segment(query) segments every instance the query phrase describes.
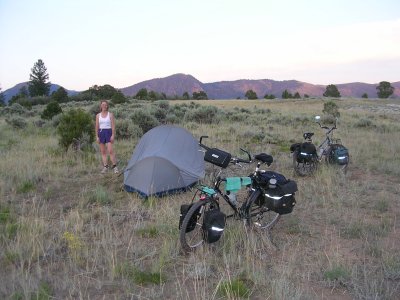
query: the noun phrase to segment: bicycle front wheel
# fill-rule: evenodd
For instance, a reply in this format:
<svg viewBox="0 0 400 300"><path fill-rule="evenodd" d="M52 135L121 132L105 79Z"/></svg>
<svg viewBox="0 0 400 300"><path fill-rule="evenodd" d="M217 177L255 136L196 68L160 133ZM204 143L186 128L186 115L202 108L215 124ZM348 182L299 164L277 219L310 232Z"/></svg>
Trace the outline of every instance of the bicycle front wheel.
<svg viewBox="0 0 400 300"><path fill-rule="evenodd" d="M271 229L280 219L281 215L275 212L270 210L264 205L265 201L262 194L260 190L256 190L252 192L248 200L249 204L247 210L247 225L251 226L256 229Z"/></svg>
<svg viewBox="0 0 400 300"><path fill-rule="evenodd" d="M187 213L182 223L180 231L180 241L182 249L186 252L190 252L199 247L205 243L205 233L203 228L203 224L205 212L215 207L216 204L214 200L209 199L207 200L201 200L193 204Z"/></svg>

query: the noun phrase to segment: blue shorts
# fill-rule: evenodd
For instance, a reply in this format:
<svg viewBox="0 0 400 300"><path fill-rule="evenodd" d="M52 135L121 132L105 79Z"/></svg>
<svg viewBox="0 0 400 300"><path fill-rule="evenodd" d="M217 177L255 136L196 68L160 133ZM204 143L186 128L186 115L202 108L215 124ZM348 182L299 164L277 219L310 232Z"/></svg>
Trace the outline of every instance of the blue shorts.
<svg viewBox="0 0 400 300"><path fill-rule="evenodd" d="M112 129L100 129L99 128L98 133L99 140L101 144L105 144L110 143L110 141L112 133Z"/></svg>

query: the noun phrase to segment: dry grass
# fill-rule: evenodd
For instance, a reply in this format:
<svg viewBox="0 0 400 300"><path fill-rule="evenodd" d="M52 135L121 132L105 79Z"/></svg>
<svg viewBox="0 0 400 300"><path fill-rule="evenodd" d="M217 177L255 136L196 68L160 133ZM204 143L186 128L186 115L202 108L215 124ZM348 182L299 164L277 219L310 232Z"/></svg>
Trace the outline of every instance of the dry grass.
<svg viewBox="0 0 400 300"><path fill-rule="evenodd" d="M234 299L242 298L259 299L396 299L400 291L399 227L400 205L398 199L400 192L399 128L400 114L390 102L353 99L336 100L342 113L337 135L350 150L351 158L348 174L344 177L334 169L323 167L311 178L294 178L288 146L293 142L301 141L302 131L314 131L318 141L324 135L312 121L314 115L322 113L324 99L310 99L294 101L198 101L203 105L215 105L241 120L211 124L187 123L183 125L196 137L209 134L208 144L238 154L241 146L253 153L266 152L273 154L275 161L270 167L298 181L297 205L292 214L283 216L271 234L252 232L239 221L229 220L221 241L185 256L180 251L178 225L180 205L191 201L191 193L144 201L136 195L127 193L122 188L123 176L99 175L100 158L98 153L86 154L60 151L52 127L37 128L31 124L24 130L13 130L0 118L0 298L21 299ZM131 156L136 140L116 142L116 150L122 166ZM238 171L247 174L248 169ZM170 103L175 106L184 102Z"/></svg>

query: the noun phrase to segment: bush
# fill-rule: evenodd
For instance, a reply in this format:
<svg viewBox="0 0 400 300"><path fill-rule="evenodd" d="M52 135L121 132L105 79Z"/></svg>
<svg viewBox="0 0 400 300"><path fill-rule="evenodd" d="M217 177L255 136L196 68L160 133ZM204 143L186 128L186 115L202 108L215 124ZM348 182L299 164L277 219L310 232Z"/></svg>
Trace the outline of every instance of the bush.
<svg viewBox="0 0 400 300"><path fill-rule="evenodd" d="M119 139L139 138L143 135L143 131L140 127L129 120L122 120L118 122L118 126L116 126L116 138Z"/></svg>
<svg viewBox="0 0 400 300"><path fill-rule="evenodd" d="M3 115L17 114L21 115L25 115L28 111L27 109L20 104L18 103L13 103L12 105L5 107L0 110L0 114Z"/></svg>
<svg viewBox="0 0 400 300"><path fill-rule="evenodd" d="M41 118L46 120L50 120L55 116L63 112L58 102L54 101L53 101L49 103L48 103L46 107L41 115Z"/></svg>
<svg viewBox="0 0 400 300"><path fill-rule="evenodd" d="M7 121L5 122L14 128L17 129L22 129L26 128L27 124L27 123L24 118L16 116L16 117L7 118L5 121Z"/></svg>
<svg viewBox="0 0 400 300"><path fill-rule="evenodd" d="M219 109L214 106L203 106L187 112L186 112L185 116L185 120L187 121L191 121L199 123L207 124L218 123L219 121L219 117L222 113Z"/></svg>
<svg viewBox="0 0 400 300"><path fill-rule="evenodd" d="M159 121L148 111L147 110L139 109L134 112L131 117L132 121L138 126L142 129L143 134L155 127L159 125Z"/></svg>
<svg viewBox="0 0 400 300"><path fill-rule="evenodd" d="M57 128L57 133L59 134L60 138L59 142L61 146L67 150L69 146L70 146L77 141L81 140L84 136L89 138L89 143L93 143L95 135L94 134L94 124L91 115L87 113L81 109L73 109L62 115L60 122Z"/></svg>

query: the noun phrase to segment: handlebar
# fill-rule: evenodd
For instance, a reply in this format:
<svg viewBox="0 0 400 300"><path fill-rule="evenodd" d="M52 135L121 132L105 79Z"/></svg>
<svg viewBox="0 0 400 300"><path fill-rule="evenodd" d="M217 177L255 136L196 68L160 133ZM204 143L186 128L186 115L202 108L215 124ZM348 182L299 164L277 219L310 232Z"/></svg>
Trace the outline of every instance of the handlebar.
<svg viewBox="0 0 400 300"><path fill-rule="evenodd" d="M253 162L252 156L251 156L250 152L242 148L240 148L240 150L247 154L247 159L236 157L231 156L230 163L237 165L236 164L244 163L249 164ZM273 161L273 157L272 156L265 153L261 153L259 154L254 156L254 160L255 159L270 166ZM208 138L208 136L204 135L200 137L199 142L199 146L206 150L207 151L212 149L202 143L203 139Z"/></svg>

